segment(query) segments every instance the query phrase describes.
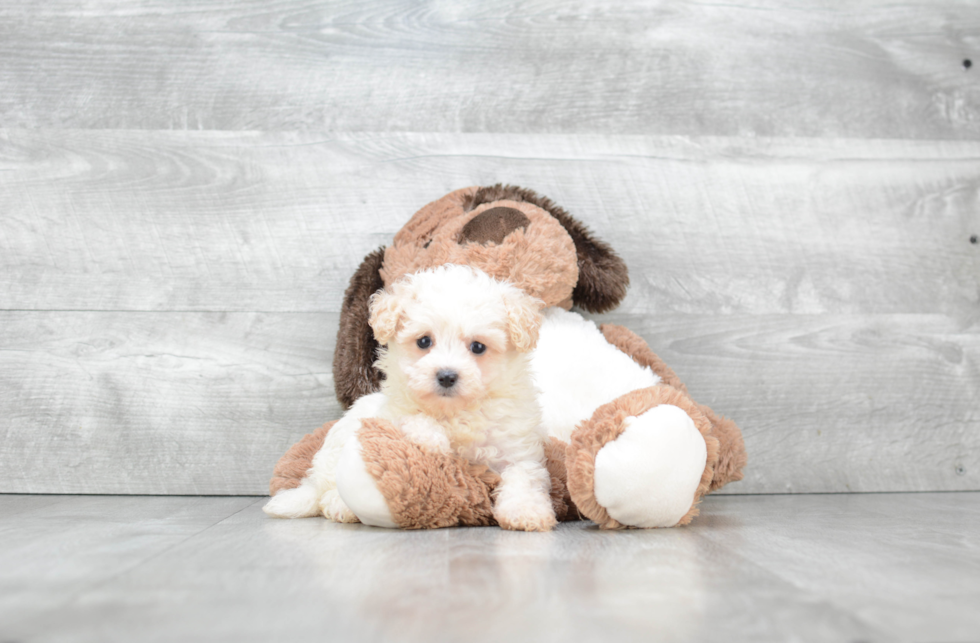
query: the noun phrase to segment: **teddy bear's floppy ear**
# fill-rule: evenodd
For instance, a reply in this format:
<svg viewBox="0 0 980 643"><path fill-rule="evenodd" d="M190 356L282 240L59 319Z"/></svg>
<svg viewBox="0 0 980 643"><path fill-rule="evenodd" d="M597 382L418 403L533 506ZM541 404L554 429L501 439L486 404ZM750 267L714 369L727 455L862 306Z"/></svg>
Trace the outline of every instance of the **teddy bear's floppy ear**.
<svg viewBox="0 0 980 643"><path fill-rule="evenodd" d="M351 279L344 296L333 362L333 373L336 396L346 410L360 397L377 391L385 375L374 366L379 345L369 324L369 302L372 295L383 288L384 284L379 272L383 262L385 248L381 247L367 255Z"/></svg>
<svg viewBox="0 0 980 643"><path fill-rule="evenodd" d="M502 200L507 200L531 203L549 212L566 230L574 242L579 272L578 282L572 293L573 304L593 313L601 313L615 308L625 296L629 281L628 271L624 262L607 244L595 238L585 226L552 201L528 189L510 185L498 184L481 188L464 200L464 210L469 211L482 204Z"/></svg>

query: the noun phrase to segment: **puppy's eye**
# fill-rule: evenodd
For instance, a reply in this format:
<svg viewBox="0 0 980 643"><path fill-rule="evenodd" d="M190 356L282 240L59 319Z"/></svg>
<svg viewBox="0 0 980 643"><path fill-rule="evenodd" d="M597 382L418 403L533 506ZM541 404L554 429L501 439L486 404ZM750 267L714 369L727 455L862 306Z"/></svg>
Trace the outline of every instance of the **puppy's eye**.
<svg viewBox="0 0 980 643"><path fill-rule="evenodd" d="M470 349L473 353L478 355L484 353L486 350L486 346L479 342L473 341L470 346Z"/></svg>
<svg viewBox="0 0 980 643"><path fill-rule="evenodd" d="M432 339L428 336L423 336L417 340L416 344L419 348L424 350L432 346Z"/></svg>

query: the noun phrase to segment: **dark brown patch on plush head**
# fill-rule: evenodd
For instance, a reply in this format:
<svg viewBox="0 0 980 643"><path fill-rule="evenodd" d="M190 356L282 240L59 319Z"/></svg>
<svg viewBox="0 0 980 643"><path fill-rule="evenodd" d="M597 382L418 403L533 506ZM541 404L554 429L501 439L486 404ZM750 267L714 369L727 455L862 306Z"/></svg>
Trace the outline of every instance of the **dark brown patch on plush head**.
<svg viewBox="0 0 980 643"><path fill-rule="evenodd" d="M393 244L387 248L380 273L387 287L404 276L426 269L447 264L466 265L481 270L495 279L508 282L548 305L572 308L572 294L579 280L578 260L574 242L563 226L552 214L532 203L506 200L483 204L470 211L464 211L462 202L479 190L475 189L436 201L420 210L396 236ZM467 236L486 243L460 241ZM420 234L403 234L406 229L417 230ZM498 210L484 219L479 218L490 210ZM464 233L463 228L478 218L475 223ZM434 225L432 219L437 219L442 223Z"/></svg>
<svg viewBox="0 0 980 643"><path fill-rule="evenodd" d="M590 312L601 313L610 310L619 304L625 296L629 281L628 271L624 262L607 244L594 238L585 226L552 201L528 189L510 185L498 184L481 188L463 199L464 211L470 211L482 204L503 200L531 203L549 212L567 231L575 245L579 271L578 281L573 293L573 303Z"/></svg>
<svg viewBox="0 0 980 643"><path fill-rule="evenodd" d="M383 288L384 284L379 272L383 262L385 248L381 247L367 255L351 279L344 296L333 362L333 373L336 396L346 410L361 396L378 391L385 375L374 366L379 346L368 323L369 313L369 300L372 294Z"/></svg>
<svg viewBox="0 0 980 643"><path fill-rule="evenodd" d="M458 243L476 243L482 245L486 245L491 242L501 244L508 234L518 229L525 229L530 222L527 216L514 208L504 207L495 207L482 212L469 221L462 229Z"/></svg>

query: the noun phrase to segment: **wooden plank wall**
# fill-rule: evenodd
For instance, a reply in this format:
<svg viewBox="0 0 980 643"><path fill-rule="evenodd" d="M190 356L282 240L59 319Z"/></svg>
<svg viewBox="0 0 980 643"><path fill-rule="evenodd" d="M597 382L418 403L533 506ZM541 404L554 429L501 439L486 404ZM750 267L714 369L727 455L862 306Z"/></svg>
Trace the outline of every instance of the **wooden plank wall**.
<svg viewBox="0 0 980 643"><path fill-rule="evenodd" d="M631 267L632 291L620 309L602 319L624 323L643 335L688 384L694 396L741 423L751 464L733 493L980 489L980 234L980 67L980 13L973 2L808 2L753 0L734 6L679 2L296 2L55 2L0 4L0 492L251 494L264 492L274 461L298 437L338 414L330 370L341 292L363 255L385 242L419 206L457 187L503 181L529 186L555 199L615 247Z"/></svg>

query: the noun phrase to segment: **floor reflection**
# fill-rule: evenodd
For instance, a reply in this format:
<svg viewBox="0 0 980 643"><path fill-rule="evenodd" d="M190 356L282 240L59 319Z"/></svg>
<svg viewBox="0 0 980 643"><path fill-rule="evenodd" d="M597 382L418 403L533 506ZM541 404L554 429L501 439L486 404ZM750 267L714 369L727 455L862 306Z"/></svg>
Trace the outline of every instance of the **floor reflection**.
<svg viewBox="0 0 980 643"><path fill-rule="evenodd" d="M684 640L695 636L704 617L703 552L699 551L697 538L690 530L661 530L601 531L586 522L567 524L550 533L521 533L492 528L468 528L422 531L393 531L310 519L305 521L269 521L264 530L275 540L306 555L321 600L337 608L346 627L369 628L379 637L422 641L451 640L478 632L483 640L551 640L573 635L581 640L656 635L656 640Z"/></svg>

